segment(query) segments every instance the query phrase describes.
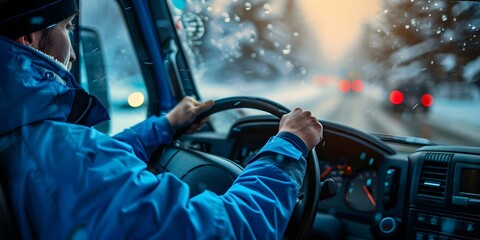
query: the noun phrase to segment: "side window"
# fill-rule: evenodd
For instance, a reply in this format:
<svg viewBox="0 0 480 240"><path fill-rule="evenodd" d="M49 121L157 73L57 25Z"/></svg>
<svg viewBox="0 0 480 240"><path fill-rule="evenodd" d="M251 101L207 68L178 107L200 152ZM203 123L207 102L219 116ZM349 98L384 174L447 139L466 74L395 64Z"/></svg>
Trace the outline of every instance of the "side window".
<svg viewBox="0 0 480 240"><path fill-rule="evenodd" d="M78 59L80 61L81 73L81 82L82 86L100 99L108 108L111 119L109 123L104 126L97 126L98 129L111 135L115 134L145 119L147 115L148 98L145 84L128 30L125 21L118 5L114 0L82 0L80 8L80 27L82 39L81 50ZM99 56L104 59L102 64L88 62L96 52L103 53ZM89 44L92 35L96 35L100 38L97 47L91 47ZM92 71L100 72L102 74L91 74ZM101 65L105 68L101 70Z"/></svg>

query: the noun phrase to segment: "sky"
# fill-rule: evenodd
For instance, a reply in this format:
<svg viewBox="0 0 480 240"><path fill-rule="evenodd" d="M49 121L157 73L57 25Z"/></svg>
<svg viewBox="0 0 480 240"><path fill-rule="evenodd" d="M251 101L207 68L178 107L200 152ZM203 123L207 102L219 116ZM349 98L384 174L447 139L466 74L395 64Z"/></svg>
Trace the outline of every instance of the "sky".
<svg viewBox="0 0 480 240"><path fill-rule="evenodd" d="M323 54L326 54L326 58L330 63L334 64L341 60L343 56L346 52L353 44L358 39L360 31L365 21L374 20L377 15L381 13L381 5L380 0L301 0L300 4L303 8L306 18L311 22L315 22L314 26L315 36L321 40L321 50Z"/></svg>

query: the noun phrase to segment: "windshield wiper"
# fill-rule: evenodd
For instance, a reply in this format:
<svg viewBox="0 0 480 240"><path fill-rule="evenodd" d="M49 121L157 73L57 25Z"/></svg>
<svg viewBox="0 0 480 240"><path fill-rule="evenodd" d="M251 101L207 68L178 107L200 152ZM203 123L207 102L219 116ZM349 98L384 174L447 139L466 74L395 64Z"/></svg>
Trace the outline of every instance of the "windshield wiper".
<svg viewBox="0 0 480 240"><path fill-rule="evenodd" d="M423 146L427 146L438 145L440 144L430 141L429 139L417 137L407 136L399 136L386 134L378 133L372 133L372 135L380 139L381 141L398 143L403 144L410 145Z"/></svg>

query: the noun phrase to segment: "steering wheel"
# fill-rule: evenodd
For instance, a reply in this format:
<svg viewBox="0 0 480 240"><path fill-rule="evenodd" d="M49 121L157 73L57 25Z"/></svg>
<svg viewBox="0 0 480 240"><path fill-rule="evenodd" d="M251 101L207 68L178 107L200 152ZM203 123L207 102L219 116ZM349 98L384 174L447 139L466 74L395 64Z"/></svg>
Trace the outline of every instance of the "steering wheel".
<svg viewBox="0 0 480 240"><path fill-rule="evenodd" d="M190 186L191 195L195 195L207 189L221 195L225 193L234 181L243 170L243 168L234 162L224 158L196 150L186 148L181 146L171 145L157 149L151 159L150 170L158 173L166 171L170 172L174 174L185 182ZM313 149L308 153L306 172L302 186L299 192L298 199L285 233L284 238L291 239L306 239L310 234L316 214L321 190L320 171L319 164L315 150ZM221 111L239 108L250 108L264 111L280 118L291 110L277 103L267 99L254 97L230 97L217 100L212 108L198 116L197 119L202 119L210 115ZM181 161L181 159L189 159L189 161Z"/></svg>

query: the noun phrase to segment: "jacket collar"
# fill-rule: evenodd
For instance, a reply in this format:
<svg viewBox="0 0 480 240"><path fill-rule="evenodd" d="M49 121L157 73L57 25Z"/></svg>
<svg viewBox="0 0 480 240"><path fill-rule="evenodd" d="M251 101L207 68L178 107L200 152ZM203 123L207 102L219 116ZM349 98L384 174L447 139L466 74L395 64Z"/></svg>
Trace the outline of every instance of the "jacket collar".
<svg viewBox="0 0 480 240"><path fill-rule="evenodd" d="M0 135L4 134L25 125L44 120L51 120L69 122L90 126L94 125L109 119L107 111L97 98L85 92L77 83L72 75L59 63L52 58L30 47L23 45L0 36L0 111L3 115L0 119Z"/></svg>

